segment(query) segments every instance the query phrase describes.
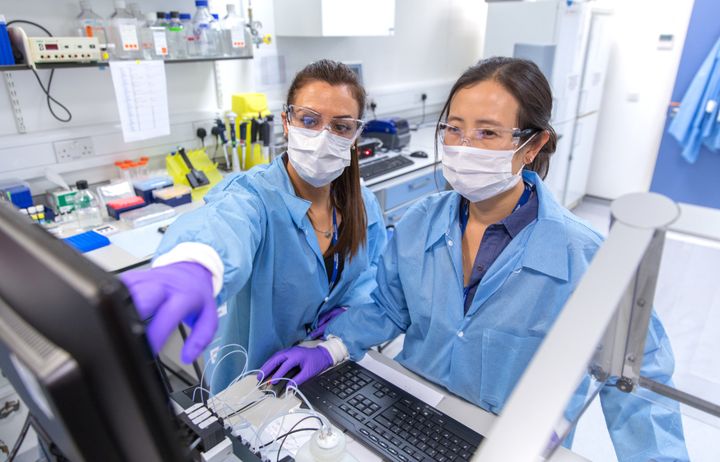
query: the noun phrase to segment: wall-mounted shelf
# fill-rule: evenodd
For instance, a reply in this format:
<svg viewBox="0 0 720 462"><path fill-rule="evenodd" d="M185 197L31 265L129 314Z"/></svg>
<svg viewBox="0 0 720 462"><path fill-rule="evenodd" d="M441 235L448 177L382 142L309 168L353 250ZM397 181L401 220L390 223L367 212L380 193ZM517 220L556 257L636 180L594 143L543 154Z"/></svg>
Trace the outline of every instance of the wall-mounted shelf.
<svg viewBox="0 0 720 462"><path fill-rule="evenodd" d="M77 68L101 68L108 67L109 63L107 62L95 63L81 63L49 63L36 65L36 69L54 69ZM180 59L176 60L163 60L167 64L183 63L206 62L253 59L253 56L236 57L231 57L197 58ZM29 70L30 66L23 64L17 64L19 65L4 66L0 66L0 72Z"/></svg>

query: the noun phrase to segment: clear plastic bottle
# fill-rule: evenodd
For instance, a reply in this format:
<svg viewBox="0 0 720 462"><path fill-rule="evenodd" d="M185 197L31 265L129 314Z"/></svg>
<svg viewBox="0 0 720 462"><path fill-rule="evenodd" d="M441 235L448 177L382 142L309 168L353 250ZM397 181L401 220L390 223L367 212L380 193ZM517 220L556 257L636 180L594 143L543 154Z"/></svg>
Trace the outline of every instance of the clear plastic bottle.
<svg viewBox="0 0 720 462"><path fill-rule="evenodd" d="M222 27L223 31L222 38L223 45L225 46L226 55L231 56L241 56L245 54L244 48L248 45L249 41L247 36L246 23L244 18L237 14L234 4L227 4L227 14L222 22Z"/></svg>
<svg viewBox="0 0 720 462"><path fill-rule="evenodd" d="M80 0L81 13L77 16L78 32L78 36L93 37L97 37L102 47L105 46L108 41L106 26L105 22L102 17L93 11L90 2L87 0Z"/></svg>
<svg viewBox="0 0 720 462"><path fill-rule="evenodd" d="M141 37L143 52L143 58L148 59L166 59L169 53L166 27L165 26L165 12L158 12L156 13L147 13L145 26L141 29Z"/></svg>
<svg viewBox="0 0 720 462"><path fill-rule="evenodd" d="M170 59L183 59L187 58L187 41L184 27L180 19L180 13L176 11L169 12L169 20L166 28L167 32L168 46L170 54L169 55Z"/></svg>
<svg viewBox="0 0 720 462"><path fill-rule="evenodd" d="M88 182L85 180L79 180L76 182L77 192L74 198L74 207L78 228L85 230L89 230L102 224L102 216L98 202L94 195L88 189Z"/></svg>
<svg viewBox="0 0 720 462"><path fill-rule="evenodd" d="M207 0L196 0L195 3L197 9L193 18L193 27L194 43L188 49L190 56L195 57L207 57L215 55L215 45L211 28L213 18L209 11Z"/></svg>
<svg viewBox="0 0 720 462"><path fill-rule="evenodd" d="M221 23L218 14L212 14L213 20L210 24L210 28L211 32L210 36L211 42L214 42L214 47L211 51L211 56L218 57L227 56L230 50L224 45L223 40L223 33Z"/></svg>
<svg viewBox="0 0 720 462"><path fill-rule="evenodd" d="M141 57L141 50L138 35L138 26L136 18L126 9L125 1L119 0L115 0L115 11L111 17L111 35L114 46L114 50L112 50L113 57L119 59L136 59Z"/></svg>
<svg viewBox="0 0 720 462"><path fill-rule="evenodd" d="M193 56L194 50L196 47L195 38L193 29L192 16L188 13L180 13L179 18L181 23L183 27L184 38L185 42L185 48L187 56ZM191 54L191 49L193 51Z"/></svg>
<svg viewBox="0 0 720 462"><path fill-rule="evenodd" d="M155 21L155 13L149 13L143 21L138 26L138 30L140 42L140 46L143 59L153 59L153 44L152 27Z"/></svg>

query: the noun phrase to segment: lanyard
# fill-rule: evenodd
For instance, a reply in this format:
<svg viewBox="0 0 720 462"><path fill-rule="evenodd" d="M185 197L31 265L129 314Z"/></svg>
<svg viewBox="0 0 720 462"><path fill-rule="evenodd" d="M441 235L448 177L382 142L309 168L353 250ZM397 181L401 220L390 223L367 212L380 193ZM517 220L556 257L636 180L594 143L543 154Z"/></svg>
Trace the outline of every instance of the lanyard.
<svg viewBox="0 0 720 462"><path fill-rule="evenodd" d="M333 254L333 270L329 284L329 291L332 291L337 281L338 274L339 268L339 255L337 251ZM333 234L331 242L331 246L335 246L338 240L338 229L337 225L336 210L334 206L332 215L333 227Z"/></svg>

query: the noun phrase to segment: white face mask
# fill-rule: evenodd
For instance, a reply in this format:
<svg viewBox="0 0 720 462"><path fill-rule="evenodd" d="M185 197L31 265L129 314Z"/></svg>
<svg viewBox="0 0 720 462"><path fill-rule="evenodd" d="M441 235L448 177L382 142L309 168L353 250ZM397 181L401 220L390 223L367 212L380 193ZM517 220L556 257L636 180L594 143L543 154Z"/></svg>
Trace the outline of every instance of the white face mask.
<svg viewBox="0 0 720 462"><path fill-rule="evenodd" d="M490 150L466 146L451 146L443 145L443 173L445 178L456 191L471 202L479 202L498 195L512 188L521 180L522 167L517 173L512 173L512 160L515 154L534 138L533 136L515 150Z"/></svg>
<svg viewBox="0 0 720 462"><path fill-rule="evenodd" d="M302 179L316 187L321 187L330 183L341 175L345 168L351 164L351 153L350 149L354 140L345 138L331 133L327 130L312 130L288 125L288 157L293 166Z"/></svg>

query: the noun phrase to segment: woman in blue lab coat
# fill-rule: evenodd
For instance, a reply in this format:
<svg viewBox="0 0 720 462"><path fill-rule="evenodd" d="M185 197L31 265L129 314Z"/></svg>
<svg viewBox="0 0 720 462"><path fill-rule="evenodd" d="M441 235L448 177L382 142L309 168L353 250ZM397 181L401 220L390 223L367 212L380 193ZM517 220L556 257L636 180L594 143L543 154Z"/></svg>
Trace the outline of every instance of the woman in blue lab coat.
<svg viewBox="0 0 720 462"><path fill-rule="evenodd" d="M159 248L151 270L123 274L141 316L152 319L146 332L153 348L157 352L182 320L194 328L183 347L182 358L189 363L210 344L210 364L235 348L220 349L225 345L238 344L248 349L248 369L258 368L273 352L305 339L309 332L344 310L338 307L368 303L375 283L375 268L387 238L381 211L373 194L361 184L355 142L360 133L366 94L353 72L344 64L322 59L301 70L292 82L282 117L289 150L271 163L227 178L207 194L205 206L183 215L169 228ZM245 356L234 354L223 361L210 385L214 391L223 388L245 368Z"/></svg>
<svg viewBox="0 0 720 462"><path fill-rule="evenodd" d="M454 190L433 195L412 207L397 225L395 233L378 265L377 282L372 304L354 306L327 327L324 347L333 353L334 364L347 358L358 361L369 348L405 333L404 347L395 359L406 367L491 412L499 412L601 244L601 236L557 202L543 182L557 140L550 123L552 96L548 82L534 63L508 58L489 58L468 69L453 86L436 131L443 154L443 174ZM624 462L687 460L680 417L662 406L646 403L609 385L600 392L603 410L619 459ZM662 383L669 383L675 362L660 320L652 316L642 374ZM309 376L323 370L311 361L302 361L308 348L296 347L273 356L262 368L265 374L277 376L299 364Z"/></svg>

